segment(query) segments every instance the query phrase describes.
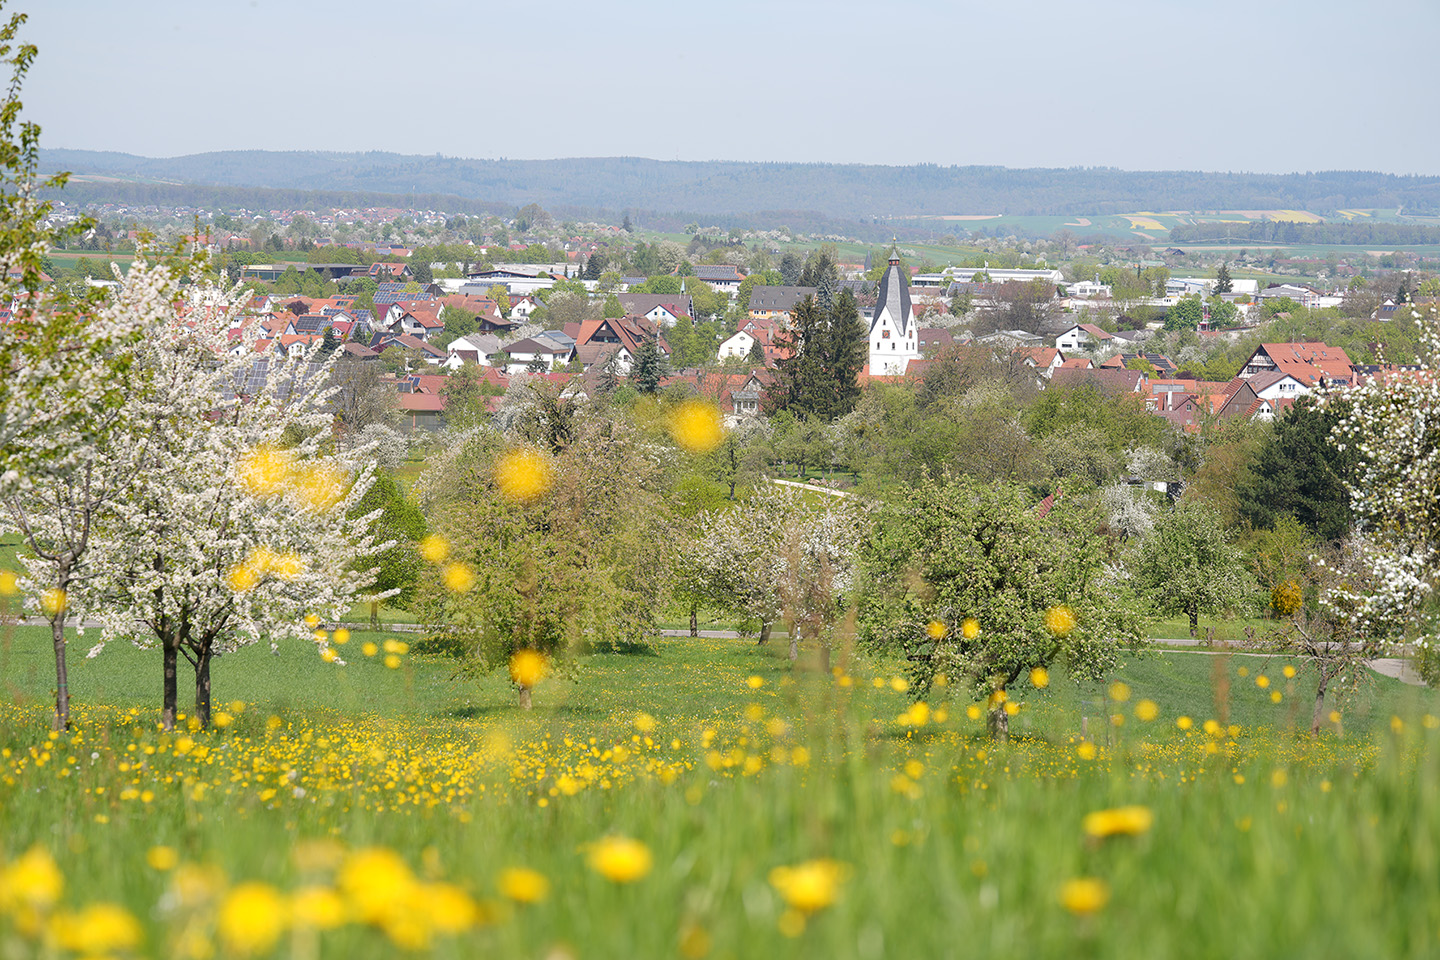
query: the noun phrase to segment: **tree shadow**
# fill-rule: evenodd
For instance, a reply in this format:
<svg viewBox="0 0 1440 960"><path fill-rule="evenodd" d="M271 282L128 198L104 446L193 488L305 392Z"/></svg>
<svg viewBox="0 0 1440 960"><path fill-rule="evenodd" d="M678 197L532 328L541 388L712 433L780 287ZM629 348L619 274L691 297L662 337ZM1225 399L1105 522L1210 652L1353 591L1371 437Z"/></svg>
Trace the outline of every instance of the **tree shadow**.
<svg viewBox="0 0 1440 960"><path fill-rule="evenodd" d="M506 715L518 717L529 716L542 716L554 718L575 717L589 718L605 716L609 713L592 706L565 704L553 706L537 706L527 713L514 703L493 703L449 708L439 711L435 715L458 720L478 719Z"/></svg>
<svg viewBox="0 0 1440 960"><path fill-rule="evenodd" d="M602 641L598 642L586 642L582 652L587 655L599 655L610 654L626 656L660 657L659 653L651 643L643 641Z"/></svg>

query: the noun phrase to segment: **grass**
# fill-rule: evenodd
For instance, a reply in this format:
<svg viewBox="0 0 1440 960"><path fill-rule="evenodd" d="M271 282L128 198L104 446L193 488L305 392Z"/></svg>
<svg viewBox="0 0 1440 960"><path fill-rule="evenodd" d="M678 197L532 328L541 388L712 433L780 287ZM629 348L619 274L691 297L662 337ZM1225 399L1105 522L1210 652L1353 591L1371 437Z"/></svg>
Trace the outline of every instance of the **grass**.
<svg viewBox="0 0 1440 960"><path fill-rule="evenodd" d="M995 745L965 710L969 698L935 698L925 718L910 710L892 661L845 657L841 680L785 659L782 645L732 640L658 640L647 648L581 657L574 678L543 681L526 713L503 675L461 680L451 662L412 655L390 670L358 649L378 635L355 634L343 648L349 666L325 665L308 645L241 649L214 664L215 694L231 723L216 732L157 732L158 655L124 646L74 664L77 731L52 738L45 732L51 663L43 629L10 628L0 663L0 870L38 843L65 877L64 906L117 902L141 924L145 955L176 955L188 935L228 956L389 956L419 930L419 955L653 957L954 955L965 951L1045 957L1423 957L1439 950L1440 788L1436 692L1374 677L1344 705L1343 730L1307 737L1309 674L1296 662L1166 651L1135 657L1105 684L1017 687L1013 742ZM409 880L391 889L402 913L361 916L323 934L296 928L247 952L235 922L238 884L282 898L308 885L332 883L360 911L361 892L346 887L361 848L383 848L403 860ZM590 844L612 833L640 840L654 865L634 883L615 883L586 861ZM1086 839L1084 814L1123 804L1147 807L1154 825L1133 835ZM810 914L791 906L774 870L816 858L842 864L815 882ZM506 900L498 877L507 867L533 868L549 880L551 895L533 905ZM450 934L426 911L447 882L481 913ZM1065 881L1087 876L1105 884L1110 902L1090 914L1070 912L1059 899ZM0 948L27 956L25 917L0 899ZM1209 737L1198 728L1223 708L1236 728ZM1159 704L1155 720L1138 719L1142 699Z"/></svg>

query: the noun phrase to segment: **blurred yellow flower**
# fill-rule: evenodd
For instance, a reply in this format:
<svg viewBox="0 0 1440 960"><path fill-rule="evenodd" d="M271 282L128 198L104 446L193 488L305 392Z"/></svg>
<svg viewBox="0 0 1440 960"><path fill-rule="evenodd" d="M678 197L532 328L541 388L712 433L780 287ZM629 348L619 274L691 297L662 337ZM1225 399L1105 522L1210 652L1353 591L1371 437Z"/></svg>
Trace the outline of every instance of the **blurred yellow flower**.
<svg viewBox="0 0 1440 960"><path fill-rule="evenodd" d="M516 902L530 904L541 902L548 897L550 886L548 879L541 873L532 869L511 867L500 872L497 885L501 895Z"/></svg>
<svg viewBox="0 0 1440 960"><path fill-rule="evenodd" d="M64 590L57 588L52 588L43 592L40 597L40 607L47 616L55 616L64 610L67 605L67 595Z"/></svg>
<svg viewBox="0 0 1440 960"><path fill-rule="evenodd" d="M294 456L288 451L262 446L253 449L238 462L238 477L241 484L248 492L258 495L269 495L286 491L295 465Z"/></svg>
<svg viewBox="0 0 1440 960"><path fill-rule="evenodd" d="M497 485L502 495L510 500L522 503L533 501L548 491L553 483L553 470L547 458L535 450L522 448L505 453L496 461L494 472Z"/></svg>
<svg viewBox="0 0 1440 960"><path fill-rule="evenodd" d="M243 954L265 953L275 945L284 929L286 914L286 904L277 890L267 884L251 882L238 885L226 895L221 905L217 920L217 929L221 938L232 951Z"/></svg>
<svg viewBox="0 0 1440 960"><path fill-rule="evenodd" d="M1116 682L1111 685L1108 692L1111 699L1117 702L1125 702L1130 698L1131 690L1129 686L1123 682Z"/></svg>
<svg viewBox="0 0 1440 960"><path fill-rule="evenodd" d="M963 638L967 640L973 640L977 638L980 631L980 626L977 619L972 618L968 618L962 622L961 631Z"/></svg>
<svg viewBox="0 0 1440 960"><path fill-rule="evenodd" d="M383 923L394 911L407 909L420 885L409 867L399 855L387 848L365 848L351 853L341 866L336 878L337 886L361 920L371 923Z"/></svg>
<svg viewBox="0 0 1440 960"><path fill-rule="evenodd" d="M1077 915L1088 915L1097 912L1107 904L1110 897L1109 886L1102 879L1085 877L1068 880L1062 885L1059 895L1060 902L1064 908Z"/></svg>
<svg viewBox="0 0 1440 960"><path fill-rule="evenodd" d="M65 948L87 957L100 957L116 953L133 951L141 944L142 928L137 919L126 909L116 904L101 902L88 905L77 913L65 913L56 917L52 925L56 940Z"/></svg>
<svg viewBox="0 0 1440 960"><path fill-rule="evenodd" d="M149 848L146 855L146 862L153 869L159 871L168 871L173 869L178 865L179 859L177 851L171 846L156 845Z"/></svg>
<svg viewBox="0 0 1440 960"><path fill-rule="evenodd" d="M1057 605L1048 609L1045 616L1046 626L1051 633L1057 636L1065 636L1075 628L1077 622L1074 612L1066 605Z"/></svg>
<svg viewBox="0 0 1440 960"><path fill-rule="evenodd" d="M1265 689L1269 687L1270 683L1269 677L1262 674L1256 677L1255 682L1257 687L1261 689Z"/></svg>
<svg viewBox="0 0 1440 960"><path fill-rule="evenodd" d="M756 675L752 675L747 678L746 685L753 690L757 690L763 687L765 683L764 679L761 677Z"/></svg>
<svg viewBox="0 0 1440 960"><path fill-rule="evenodd" d="M1094 760L1097 755L1097 749L1094 743L1090 741L1083 741L1076 747L1076 752L1080 759L1087 761Z"/></svg>
<svg viewBox="0 0 1440 960"><path fill-rule="evenodd" d="M416 902L423 910L430 928L441 933L452 934L463 932L476 924L479 917L479 911L473 899L460 887L447 883L429 883L418 892Z"/></svg>
<svg viewBox="0 0 1440 960"><path fill-rule="evenodd" d="M926 634L933 640L939 640L944 638L948 633L948 628L944 623L938 620L931 620L926 627Z"/></svg>
<svg viewBox="0 0 1440 960"><path fill-rule="evenodd" d="M509 670L512 681L522 687L534 687L547 673L547 661L543 653L530 649L522 649L515 652L510 659Z"/></svg>
<svg viewBox="0 0 1440 960"><path fill-rule="evenodd" d="M446 588L452 592L459 593L469 592L475 584L475 576L471 569L464 563L450 563L443 569L442 578Z"/></svg>
<svg viewBox="0 0 1440 960"><path fill-rule="evenodd" d="M807 915L833 904L838 896L840 886L848 876L848 866L831 859L814 859L791 866L782 866L772 869L769 874L769 882L781 895L789 907Z"/></svg>
<svg viewBox="0 0 1440 960"><path fill-rule="evenodd" d="M1158 715L1159 711L1158 705L1153 701L1148 699L1143 699L1137 703L1134 711L1136 717L1142 721L1147 722L1155 720Z"/></svg>
<svg viewBox="0 0 1440 960"><path fill-rule="evenodd" d="M1183 731L1187 731L1192 728L1193 722L1191 718L1187 716L1179 716L1176 721L1176 726Z"/></svg>
<svg viewBox="0 0 1440 960"><path fill-rule="evenodd" d="M17 583L18 581L17 575L12 571L8 570L0 570L0 595L7 596L12 596L16 594L18 589Z"/></svg>
<svg viewBox="0 0 1440 960"><path fill-rule="evenodd" d="M1288 679L1296 677L1296 668L1292 665L1287 664L1282 669L1282 674Z"/></svg>
<svg viewBox="0 0 1440 960"><path fill-rule="evenodd" d="M642 842L623 836L608 836L590 845L588 856L589 867L615 883L630 883L641 879L649 873L653 866L653 857L648 847Z"/></svg>
<svg viewBox="0 0 1440 960"><path fill-rule="evenodd" d="M401 658L395 654L388 654L383 658L383 662L386 667L390 669L398 669L401 664Z"/></svg>
<svg viewBox="0 0 1440 960"><path fill-rule="evenodd" d="M362 644L361 651L367 657L373 657L378 653L379 649L378 645L372 641L367 641Z"/></svg>
<svg viewBox="0 0 1440 960"><path fill-rule="evenodd" d="M636 729L641 733L647 734L651 732L655 729L656 723L655 718L649 714L644 712L640 712L636 714L633 722Z"/></svg>
<svg viewBox="0 0 1440 960"><path fill-rule="evenodd" d="M339 654L334 648L327 646L321 648L320 653L321 659L327 663L333 663L339 660Z"/></svg>
<svg viewBox="0 0 1440 960"><path fill-rule="evenodd" d="M259 575L247 564L235 564L227 574L227 584L234 593L245 593L259 584Z"/></svg>
<svg viewBox="0 0 1440 960"><path fill-rule="evenodd" d="M431 563L438 564L448 556L449 550L449 545L446 539L436 534L431 534L421 540L418 548L422 558Z"/></svg>
<svg viewBox="0 0 1440 960"><path fill-rule="evenodd" d="M43 847L36 845L0 871L0 912L10 911L22 906L37 909L47 909L58 901L64 887L63 876L48 851Z"/></svg>
<svg viewBox="0 0 1440 960"><path fill-rule="evenodd" d="M335 630L332 636L333 642L340 645L347 644L351 636L350 631L344 628L340 628Z"/></svg>
<svg viewBox="0 0 1440 960"><path fill-rule="evenodd" d="M303 464L293 473L292 480L294 491L302 505L316 511L327 510L339 503L345 496L349 478L345 471L332 464L307 462Z"/></svg>
<svg viewBox="0 0 1440 960"><path fill-rule="evenodd" d="M671 416L669 425L671 434L680 446L692 453L705 453L717 446L723 438L723 428L721 414L713 404L699 399L690 399L679 405Z"/></svg>
<svg viewBox="0 0 1440 960"><path fill-rule="evenodd" d="M344 901L335 890L324 886L306 886L295 891L290 898L289 915L294 926L304 929L328 930L337 928L345 923L346 913Z"/></svg>
<svg viewBox="0 0 1440 960"><path fill-rule="evenodd" d="M1153 821L1153 814L1148 807L1136 805L1096 811L1086 815L1083 821L1083 831L1092 838L1102 838L1118 835L1136 835L1147 832L1151 828Z"/></svg>
<svg viewBox="0 0 1440 960"><path fill-rule="evenodd" d="M1049 674L1045 667L1037 666L1030 671L1030 681L1033 687L1040 689L1047 687L1049 683Z"/></svg>

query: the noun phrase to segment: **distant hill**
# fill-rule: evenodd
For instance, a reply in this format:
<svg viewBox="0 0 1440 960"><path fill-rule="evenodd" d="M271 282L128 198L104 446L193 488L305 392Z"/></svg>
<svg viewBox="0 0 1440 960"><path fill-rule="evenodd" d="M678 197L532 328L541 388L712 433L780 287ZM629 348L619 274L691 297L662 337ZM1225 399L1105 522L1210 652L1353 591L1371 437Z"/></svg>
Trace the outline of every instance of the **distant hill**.
<svg viewBox="0 0 1440 960"><path fill-rule="evenodd" d="M554 160L485 160L380 153L229 151L160 159L110 152L41 150L41 168L135 180L232 187L260 187L293 191L341 191L396 195L452 195L483 207L512 208L535 201L548 209L684 211L703 216L743 216L765 211L801 211L844 220L967 214L1066 216L1160 210L1295 209L1322 213L1349 208L1388 208L1431 217L1440 213L1440 177L1401 176L1359 171L1283 174L1124 171L1110 168L1014 169L1000 167L661 161L638 158L578 158Z"/></svg>

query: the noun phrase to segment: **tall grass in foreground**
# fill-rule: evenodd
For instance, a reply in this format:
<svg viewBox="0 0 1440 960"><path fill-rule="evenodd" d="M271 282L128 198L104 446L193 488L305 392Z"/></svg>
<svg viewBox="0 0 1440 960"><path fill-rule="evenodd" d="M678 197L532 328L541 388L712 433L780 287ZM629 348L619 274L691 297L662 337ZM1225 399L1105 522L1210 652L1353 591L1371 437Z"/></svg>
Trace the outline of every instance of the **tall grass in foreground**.
<svg viewBox="0 0 1440 960"><path fill-rule="evenodd" d="M158 732L151 712L118 705L80 707L76 732L50 736L44 702L0 708L0 957L80 954L80 933L104 934L104 917L82 908L112 902L138 926L133 947L110 943L109 955L358 957L397 954L527 957L1012 956L1057 957L1406 957L1440 952L1440 721L1428 690L1359 736L1310 738L1285 729L1281 704L1260 723L1238 705L1224 726L1202 710L1211 691L1191 689L1213 659L1165 660L1166 670L1130 677L1129 699L1033 696L1016 720L1033 716L1032 734L1000 746L984 739L961 703L908 710L889 676L792 674L765 652L730 642L659 647L657 656L592 658L581 684L539 689L534 713L517 716L498 681L483 704L397 709L431 664L353 674L377 685L379 713L250 702L225 706L217 731ZM50 857L65 882L52 905L29 869ZM1090 740L1078 737L1077 709L1091 709ZM595 846L606 837L630 838L638 845Z"/></svg>

